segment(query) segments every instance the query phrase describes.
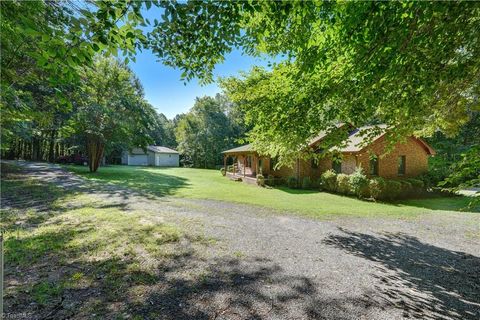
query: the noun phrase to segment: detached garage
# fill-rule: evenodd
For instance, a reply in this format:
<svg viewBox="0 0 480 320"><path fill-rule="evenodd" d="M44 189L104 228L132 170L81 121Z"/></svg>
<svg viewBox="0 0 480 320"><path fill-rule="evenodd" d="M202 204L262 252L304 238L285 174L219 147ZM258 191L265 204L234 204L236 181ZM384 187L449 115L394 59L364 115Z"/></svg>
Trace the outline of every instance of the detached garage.
<svg viewBox="0 0 480 320"><path fill-rule="evenodd" d="M147 152L140 148L135 148L128 152L124 152L122 156L122 164L129 165L148 166L175 167L179 167L179 153L172 149L166 147L158 146L147 146Z"/></svg>

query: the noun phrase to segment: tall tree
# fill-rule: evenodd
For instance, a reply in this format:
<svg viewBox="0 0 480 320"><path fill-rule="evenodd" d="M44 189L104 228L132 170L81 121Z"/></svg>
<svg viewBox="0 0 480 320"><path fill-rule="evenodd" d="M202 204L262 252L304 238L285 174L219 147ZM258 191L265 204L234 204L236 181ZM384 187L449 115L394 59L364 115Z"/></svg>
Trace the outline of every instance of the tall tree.
<svg viewBox="0 0 480 320"><path fill-rule="evenodd" d="M207 97L197 98L193 107L190 112L179 118L176 128L176 136L178 144L178 149L183 156L186 163L189 163L195 167L213 168L222 161L220 152L236 144L236 139L240 137L241 132L228 116L227 109L230 103L221 94L214 97Z"/></svg>
<svg viewBox="0 0 480 320"><path fill-rule="evenodd" d="M84 135L87 153L89 160L90 171L96 172L104 154L105 148L120 143L131 145L144 146L151 141L149 134L151 129L150 125L155 121L155 110L143 100L143 89L132 71L116 60L111 58L97 58L94 64L94 68L86 68L83 73L82 88L76 99L76 112L70 123L74 133L78 135Z"/></svg>
<svg viewBox="0 0 480 320"><path fill-rule="evenodd" d="M156 121L151 133L151 136L156 146L157 145L164 146L172 148L176 148L177 145L175 137L175 126L174 121L168 119L163 113L156 114Z"/></svg>

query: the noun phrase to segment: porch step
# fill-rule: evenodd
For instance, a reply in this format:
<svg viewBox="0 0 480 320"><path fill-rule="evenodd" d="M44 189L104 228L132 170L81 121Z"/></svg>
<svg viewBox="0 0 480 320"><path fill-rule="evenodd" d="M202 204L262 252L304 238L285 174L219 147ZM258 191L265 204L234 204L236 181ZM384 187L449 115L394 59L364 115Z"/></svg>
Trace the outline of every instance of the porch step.
<svg viewBox="0 0 480 320"><path fill-rule="evenodd" d="M231 177L230 180L235 181L240 181L241 183L242 179L241 177Z"/></svg>

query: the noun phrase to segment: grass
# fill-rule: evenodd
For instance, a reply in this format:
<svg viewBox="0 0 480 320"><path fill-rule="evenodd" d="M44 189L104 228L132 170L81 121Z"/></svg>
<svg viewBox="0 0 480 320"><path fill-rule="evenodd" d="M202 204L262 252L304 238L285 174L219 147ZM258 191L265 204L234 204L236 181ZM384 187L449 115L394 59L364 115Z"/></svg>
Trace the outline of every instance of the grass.
<svg viewBox="0 0 480 320"><path fill-rule="evenodd" d="M223 270L215 274L219 264L224 263L237 273L241 268L238 262L248 260L246 253L237 250L226 260L216 260L209 266L206 260L211 253L205 249L216 244L216 239L203 234L202 226L193 218L174 219L160 206L135 208L126 206L114 198L97 197L96 190L88 188L68 191L47 182L28 177L10 165L2 165L2 193L1 226L4 232L5 276L5 305L10 317L55 318L128 318L132 319L159 318L170 308L204 290L212 290L215 280L219 291L232 282L231 273ZM230 181L217 171L196 169L128 167L118 166L104 167L96 174L89 174L85 168L73 166L67 168L99 183L122 185L150 196L167 196L240 202L293 212L318 218L336 215L367 216L390 215L396 217L413 217L421 213L444 213L443 209L456 210L467 202L465 198L436 198L392 204L377 204L315 191L259 188L255 186ZM479 236L476 228L469 228L473 231L466 237L476 240ZM477 223L474 215L462 223ZM247 274L246 279L255 278L256 274ZM105 187L104 196L112 191ZM120 198L131 193L125 192Z"/></svg>
<svg viewBox="0 0 480 320"><path fill-rule="evenodd" d="M18 174L6 165L2 170L2 201L6 201L1 210L6 273L6 281L15 285L7 285L5 301L10 311L25 306L25 311L41 314L47 318L52 309L61 304L62 297L68 296L80 302L97 293L101 293L98 304L101 308L105 308L109 301L118 301L127 300L132 290L143 290L144 286L156 284L161 278L159 271L163 264L186 253L177 247L181 239L188 236L178 225L164 222L160 211L125 210L122 206L107 204L103 200L90 195L65 192L53 185ZM86 314L94 313L108 315L112 310L95 310L95 306L89 305Z"/></svg>
<svg viewBox="0 0 480 320"><path fill-rule="evenodd" d="M114 166L102 167L95 173L89 173L87 167L75 166L66 166L69 170L86 178L105 183L114 184L130 188L149 195L160 196L169 196L198 199L209 199L257 205L278 210L292 212L310 217L321 218L336 216L380 216L413 217L425 213L430 213L436 210L457 211L468 206L469 199L465 197L451 197L428 199L421 199L391 203L374 203L366 201L361 201L354 198L330 194L323 192L300 190L294 190L286 188L265 188L261 189L255 186L232 181L222 175L216 170L180 168L161 168L126 166Z"/></svg>

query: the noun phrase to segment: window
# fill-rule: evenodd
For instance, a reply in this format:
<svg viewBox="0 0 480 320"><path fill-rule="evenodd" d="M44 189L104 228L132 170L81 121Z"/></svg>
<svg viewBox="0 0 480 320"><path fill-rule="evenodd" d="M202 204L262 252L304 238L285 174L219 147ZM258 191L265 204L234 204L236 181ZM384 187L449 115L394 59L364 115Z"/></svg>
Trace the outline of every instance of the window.
<svg viewBox="0 0 480 320"><path fill-rule="evenodd" d="M340 161L333 161L332 164L332 169L337 173L341 173L342 169L341 166L342 162Z"/></svg>
<svg viewBox="0 0 480 320"><path fill-rule="evenodd" d="M404 175L406 171L406 156L403 155L398 158L398 175Z"/></svg>
<svg viewBox="0 0 480 320"><path fill-rule="evenodd" d="M379 175L378 174L378 158L376 156L371 158L369 163L370 175L375 176Z"/></svg>
<svg viewBox="0 0 480 320"><path fill-rule="evenodd" d="M317 163L316 159L312 159L311 162L311 168L314 169L318 169L318 161Z"/></svg>
<svg viewBox="0 0 480 320"><path fill-rule="evenodd" d="M276 170L275 167L277 163L277 159L275 158L270 158L270 169L271 171Z"/></svg>
<svg viewBox="0 0 480 320"><path fill-rule="evenodd" d="M263 172L263 159L259 158L258 161L258 167L257 169L260 174L264 173Z"/></svg>
<svg viewBox="0 0 480 320"><path fill-rule="evenodd" d="M247 167L251 168L252 166L252 156L247 156L246 161L246 167Z"/></svg>

